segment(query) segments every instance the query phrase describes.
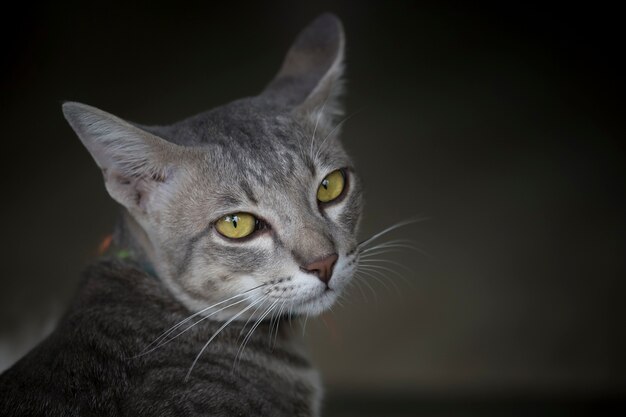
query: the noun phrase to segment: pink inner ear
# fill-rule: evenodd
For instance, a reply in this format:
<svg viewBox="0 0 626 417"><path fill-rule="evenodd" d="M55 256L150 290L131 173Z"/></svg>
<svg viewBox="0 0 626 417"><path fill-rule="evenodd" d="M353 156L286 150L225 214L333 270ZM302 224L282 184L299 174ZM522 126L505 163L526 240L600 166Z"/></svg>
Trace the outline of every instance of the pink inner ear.
<svg viewBox="0 0 626 417"><path fill-rule="evenodd" d="M154 192L158 189L161 184L165 183L167 178L165 173L155 174L149 174L138 176L125 175L112 167L107 170L103 170L106 188L114 199L129 209L134 210L139 210L145 214L148 204Z"/></svg>

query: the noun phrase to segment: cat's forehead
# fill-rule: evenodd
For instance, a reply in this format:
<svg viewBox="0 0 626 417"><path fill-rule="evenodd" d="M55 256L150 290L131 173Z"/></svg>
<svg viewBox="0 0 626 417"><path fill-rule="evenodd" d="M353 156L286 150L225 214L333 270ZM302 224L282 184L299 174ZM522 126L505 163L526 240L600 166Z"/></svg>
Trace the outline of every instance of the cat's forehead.
<svg viewBox="0 0 626 417"><path fill-rule="evenodd" d="M336 139L328 135L332 133L317 128L314 120L271 105L266 102L259 102L258 98L251 98L237 101L197 115L167 127L161 128L156 133L168 141L190 148L200 156L199 160L205 161L210 169L224 176L225 182L229 178L243 179L256 184L281 183L295 177L314 177L325 170L340 168L349 164L349 159Z"/></svg>
<svg viewBox="0 0 626 417"><path fill-rule="evenodd" d="M252 150L261 146L272 147L279 145L290 147L295 147L297 142L293 134L306 128L306 121L292 116L290 112L258 97L252 97L238 100L202 113L193 116L168 126L157 128L159 133L164 139L177 144L190 147L226 143Z"/></svg>

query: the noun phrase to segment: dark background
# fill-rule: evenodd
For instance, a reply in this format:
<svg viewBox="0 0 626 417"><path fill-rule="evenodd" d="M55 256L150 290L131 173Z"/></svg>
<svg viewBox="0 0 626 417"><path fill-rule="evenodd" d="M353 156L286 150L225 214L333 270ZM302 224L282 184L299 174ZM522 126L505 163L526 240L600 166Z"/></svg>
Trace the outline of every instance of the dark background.
<svg viewBox="0 0 626 417"><path fill-rule="evenodd" d="M428 255L410 252L389 256L409 268L401 271L408 283L390 276L400 288L399 293L371 280L376 296L352 290L344 304L308 326L313 351L328 388L328 415L463 415L576 414L623 398L626 388L624 280L625 275L626 229L623 80L624 26L619 12L597 2L582 7L507 2L503 5L393 2L277 2L234 7L209 3L150 3L49 2L22 6L2 16L2 113L1 216L4 221L0 291L0 370L19 357L62 311L74 290L79 274L115 221L115 206L105 192L98 169L62 117L60 105L63 100L79 100L143 124L165 124L237 98L258 93L273 76L296 33L322 11L333 11L343 20L347 37L347 114L358 112L345 126L343 139L365 181L367 202L363 238L392 223L418 214L430 219L400 230L390 237L413 239Z"/></svg>

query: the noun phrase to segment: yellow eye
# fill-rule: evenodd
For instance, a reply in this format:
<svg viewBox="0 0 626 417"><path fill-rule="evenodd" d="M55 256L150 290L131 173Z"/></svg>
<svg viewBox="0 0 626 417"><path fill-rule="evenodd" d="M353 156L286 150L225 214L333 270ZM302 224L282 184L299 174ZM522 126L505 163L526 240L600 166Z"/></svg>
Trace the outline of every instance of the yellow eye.
<svg viewBox="0 0 626 417"><path fill-rule="evenodd" d="M340 170L335 170L326 176L322 181L317 191L317 199L322 203L329 202L337 198L342 192L344 188L345 184L345 180L343 172Z"/></svg>
<svg viewBox="0 0 626 417"><path fill-rule="evenodd" d="M225 216L218 220L215 225L218 232L224 236L230 238L237 239L245 237L251 234L256 228L257 220L253 215L246 213L237 213Z"/></svg>

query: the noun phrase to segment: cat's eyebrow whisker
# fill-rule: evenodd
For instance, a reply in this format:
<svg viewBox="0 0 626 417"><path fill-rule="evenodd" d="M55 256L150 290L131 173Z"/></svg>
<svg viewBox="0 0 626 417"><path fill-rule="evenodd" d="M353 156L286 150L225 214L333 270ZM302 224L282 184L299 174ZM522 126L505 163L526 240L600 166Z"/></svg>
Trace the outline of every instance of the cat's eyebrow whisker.
<svg viewBox="0 0 626 417"><path fill-rule="evenodd" d="M231 323L245 312L254 306L260 300L257 300L249 305L239 312L232 317L221 326L209 339L205 344L197 355L185 377L184 381L187 382L191 373L197 362L203 353L209 345L221 332L224 329Z"/></svg>
<svg viewBox="0 0 626 417"><path fill-rule="evenodd" d="M208 310L209 310L239 297L245 296L245 295L266 285L267 284L262 284L253 288L252 288L221 301L205 308L191 315L170 328L164 332L153 341L149 345L145 347L142 353L149 349L153 345L158 343L178 328L195 317L202 314Z"/></svg>
<svg viewBox="0 0 626 417"><path fill-rule="evenodd" d="M324 139L318 147L313 159L316 160L319 156L327 139L339 128L346 122L361 111L358 110L345 117L333 127L333 129L326 135Z"/></svg>
<svg viewBox="0 0 626 417"><path fill-rule="evenodd" d="M329 96L326 96L326 97L321 107L318 111L317 114L316 121L311 139L310 144L309 157L312 158L313 156L313 147L315 139L315 136L318 126L320 120L327 102Z"/></svg>
<svg viewBox="0 0 626 417"><path fill-rule="evenodd" d="M358 246L359 248L363 247L367 245L371 242L388 233L398 228L411 224L427 220L427 218L412 218L414 219L409 219L402 221L390 226L359 243Z"/></svg>

